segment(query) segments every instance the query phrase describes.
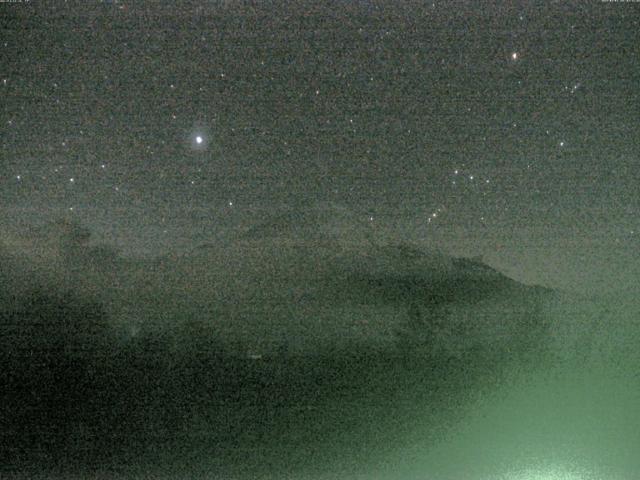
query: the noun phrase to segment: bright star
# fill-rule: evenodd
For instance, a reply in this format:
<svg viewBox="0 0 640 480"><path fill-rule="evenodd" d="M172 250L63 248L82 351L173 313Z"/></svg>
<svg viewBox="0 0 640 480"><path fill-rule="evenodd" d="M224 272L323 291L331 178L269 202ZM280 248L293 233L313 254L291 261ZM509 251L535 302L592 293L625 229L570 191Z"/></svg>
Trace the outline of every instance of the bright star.
<svg viewBox="0 0 640 480"><path fill-rule="evenodd" d="M192 150L201 151L207 150L209 146L210 133L206 127L200 126L196 126L190 133L188 137L189 146Z"/></svg>

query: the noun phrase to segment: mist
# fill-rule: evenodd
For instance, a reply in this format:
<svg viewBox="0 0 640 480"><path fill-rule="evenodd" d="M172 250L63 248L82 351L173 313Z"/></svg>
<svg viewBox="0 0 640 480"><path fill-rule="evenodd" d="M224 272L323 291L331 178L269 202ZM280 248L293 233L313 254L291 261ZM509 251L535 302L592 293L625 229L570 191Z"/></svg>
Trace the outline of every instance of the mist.
<svg viewBox="0 0 640 480"><path fill-rule="evenodd" d="M21 234L4 235L0 255L3 381L4 385L3 477L14 478L44 474L48 477L161 478L431 478L435 479L554 478L560 479L631 478L640 466L634 454L640 432L638 353L640 303L632 295L587 296L519 284L476 259L457 258L361 234L343 237L344 230L317 226L318 231L339 233L320 238L307 227L293 235L289 220L267 221L271 235L264 225L241 232L235 242L211 242L189 253L142 259L124 256L111 246L94 243L90 232L79 224L62 220Z"/></svg>

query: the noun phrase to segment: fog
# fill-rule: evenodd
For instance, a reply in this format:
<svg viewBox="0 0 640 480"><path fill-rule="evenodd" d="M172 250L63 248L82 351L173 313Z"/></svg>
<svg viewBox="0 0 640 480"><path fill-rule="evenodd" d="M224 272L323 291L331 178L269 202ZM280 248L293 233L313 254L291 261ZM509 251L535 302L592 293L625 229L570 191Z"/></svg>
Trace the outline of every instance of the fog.
<svg viewBox="0 0 640 480"><path fill-rule="evenodd" d="M640 305L635 297L610 296L606 298L590 299L564 296L547 307L546 313L552 320L548 341L549 355L546 361L523 370L515 369L491 392L469 405L459 423L431 448L418 447L415 464L397 478L548 479L588 479L595 478L618 479L634 478L640 468L636 452L640 439L640 412L637 406L640 400L640 381L638 374L640 359L638 352Z"/></svg>
<svg viewBox="0 0 640 480"><path fill-rule="evenodd" d="M2 320L3 405L2 474L8 478L228 478L542 479L633 478L640 467L635 451L640 442L639 301L631 294L587 296L519 284L477 260L457 258L351 232L327 228L316 214L310 222L321 232L339 232L328 237L312 235L310 227L292 231L290 221L282 218L241 233L235 241L212 243L185 254L134 260L111 247L94 243L90 232L76 222L60 221L27 231L3 234L0 250L0 301Z"/></svg>

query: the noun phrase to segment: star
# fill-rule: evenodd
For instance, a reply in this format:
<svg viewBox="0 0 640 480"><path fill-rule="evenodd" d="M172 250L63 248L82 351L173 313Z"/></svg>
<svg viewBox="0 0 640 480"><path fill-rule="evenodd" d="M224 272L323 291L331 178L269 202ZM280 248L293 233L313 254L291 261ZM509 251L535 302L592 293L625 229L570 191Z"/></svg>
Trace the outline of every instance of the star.
<svg viewBox="0 0 640 480"><path fill-rule="evenodd" d="M192 149L200 151L204 150L208 148L209 140L207 130L203 127L198 127L193 130L189 136L189 144Z"/></svg>

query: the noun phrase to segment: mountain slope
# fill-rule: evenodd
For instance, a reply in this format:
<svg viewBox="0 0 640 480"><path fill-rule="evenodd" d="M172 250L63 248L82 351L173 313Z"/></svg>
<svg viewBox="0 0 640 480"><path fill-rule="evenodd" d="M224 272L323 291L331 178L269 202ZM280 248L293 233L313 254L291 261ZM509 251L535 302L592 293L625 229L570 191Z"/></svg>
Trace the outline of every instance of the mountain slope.
<svg viewBox="0 0 640 480"><path fill-rule="evenodd" d="M527 352L540 353L546 326L540 312L549 291L521 285L478 261L452 258L380 238L375 230L356 223L357 234L343 226L351 214L324 209L311 215L276 213L231 242L211 244L188 255L139 260L109 257L107 262L80 262L92 248L80 241L54 270L42 266L26 272L27 259L0 254L0 316L3 320L2 361L10 367L0 378L11 387L2 399L12 417L4 433L5 445L22 450L25 458L44 466L73 457L79 464L117 466L173 466L184 476L185 461L195 458L204 465L217 458L225 468L301 470L309 467L309 447L314 449L317 468L324 472L328 465L352 465L389 454L389 448L404 448L403 438L419 424L429 431L460 417L460 411L477 393L477 385L496 383L504 370L519 364ZM3 466L17 461L6 447L0 454Z"/></svg>
<svg viewBox="0 0 640 480"><path fill-rule="evenodd" d="M220 312L211 321L222 335L229 334L240 344L259 342L258 349L273 350L285 337L288 344L305 351L348 341L375 342L390 345L397 341L396 332L405 328L416 311L427 317L432 312L446 313L452 331L465 330L486 342L498 330L502 336L511 316L511 334L515 335L523 315L532 315L543 290L521 285L478 261L453 258L434 252L429 252L398 242L390 242L388 233L380 231L345 208L323 204L306 209L275 212L257 225L239 233L234 241L210 245L161 268L174 284L181 284L187 278L189 287L184 289L184 295L190 298L189 304L211 305L207 310ZM243 327L239 333L234 327L240 323ZM484 314L473 311L482 307Z"/></svg>

